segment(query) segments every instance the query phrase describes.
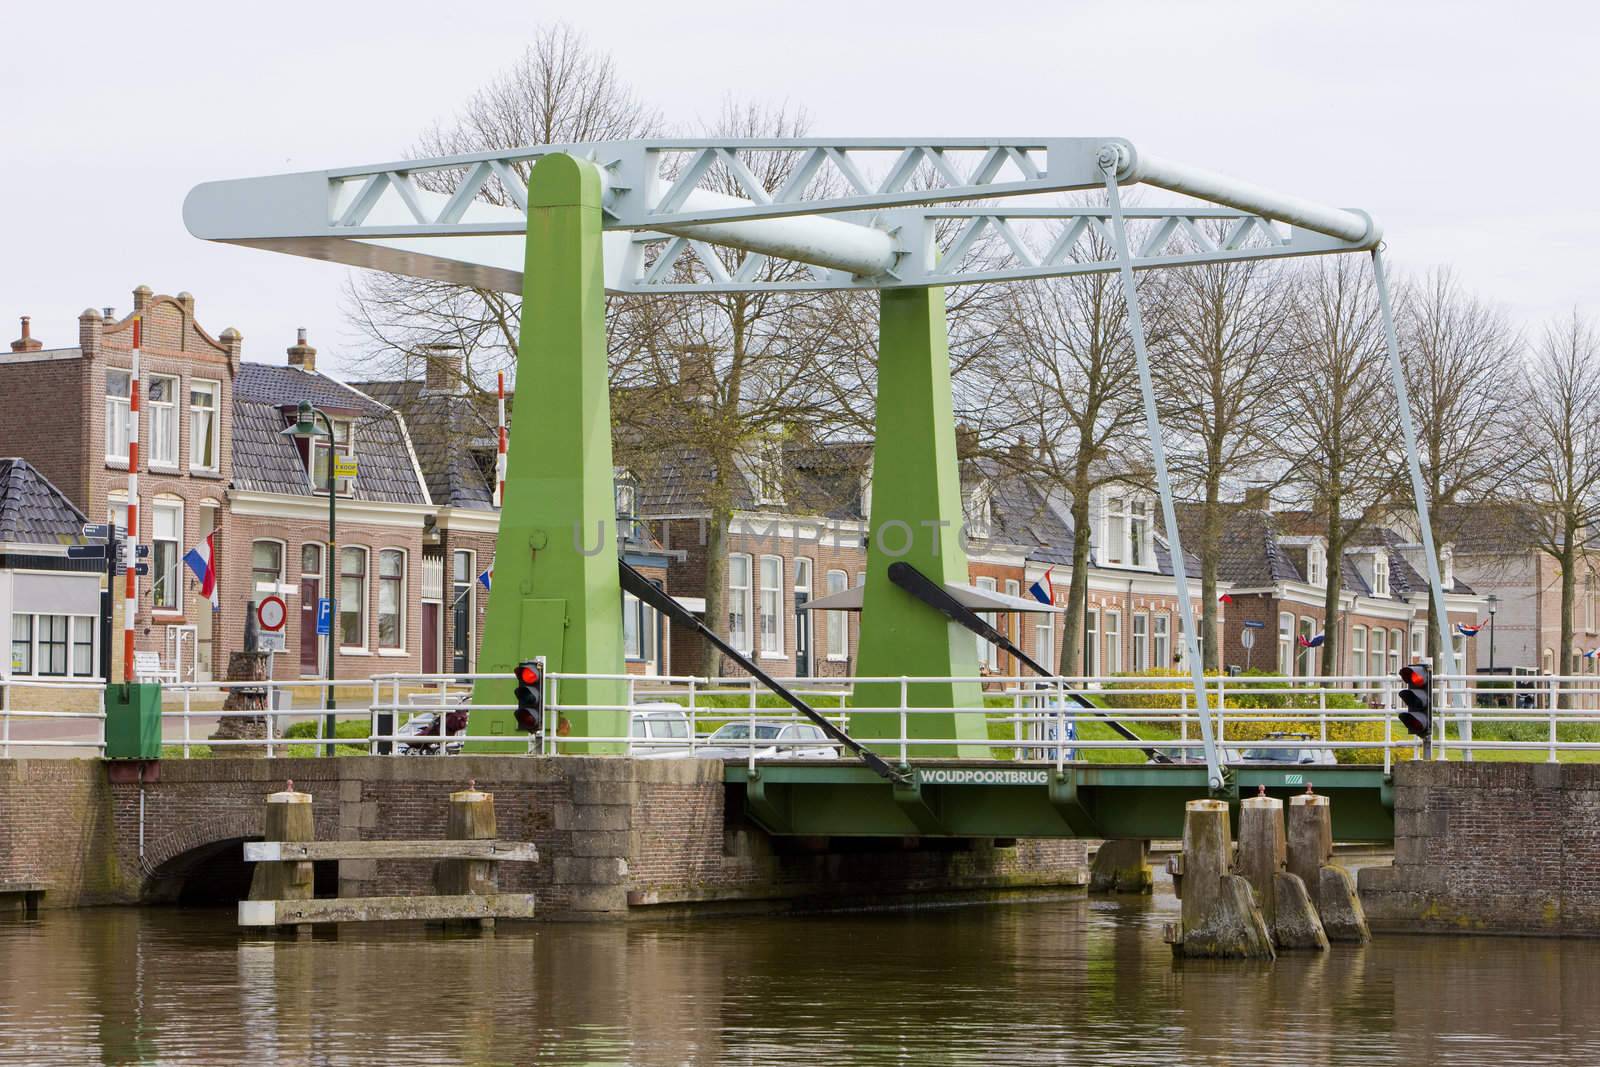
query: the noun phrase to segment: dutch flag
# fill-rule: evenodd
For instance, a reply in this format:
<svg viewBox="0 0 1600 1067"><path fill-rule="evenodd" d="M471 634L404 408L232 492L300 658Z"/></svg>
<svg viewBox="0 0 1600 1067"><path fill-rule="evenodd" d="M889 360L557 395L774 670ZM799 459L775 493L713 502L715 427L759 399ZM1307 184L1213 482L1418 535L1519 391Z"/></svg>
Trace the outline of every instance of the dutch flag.
<svg viewBox="0 0 1600 1067"><path fill-rule="evenodd" d="M1041 579L1036 581L1030 585L1029 592L1036 600L1047 605L1054 605L1053 585L1050 578L1053 567L1048 568Z"/></svg>
<svg viewBox="0 0 1600 1067"><path fill-rule="evenodd" d="M200 543L189 550L184 557L184 562L195 575L201 586L201 594L209 600L214 612L220 609L216 578L214 536L214 531Z"/></svg>
<svg viewBox="0 0 1600 1067"><path fill-rule="evenodd" d="M477 580L483 587L487 591L491 591L493 567L492 566L478 575Z"/></svg>

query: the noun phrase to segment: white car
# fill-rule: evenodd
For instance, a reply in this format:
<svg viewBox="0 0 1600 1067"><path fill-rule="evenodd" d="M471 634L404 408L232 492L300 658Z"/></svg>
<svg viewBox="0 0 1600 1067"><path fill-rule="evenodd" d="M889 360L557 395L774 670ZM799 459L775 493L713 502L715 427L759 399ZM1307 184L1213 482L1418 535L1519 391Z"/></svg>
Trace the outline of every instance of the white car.
<svg viewBox="0 0 1600 1067"><path fill-rule="evenodd" d="M654 702L637 705L630 713L630 755L658 754L687 754L690 736L690 727L688 715L681 706L670 702Z"/></svg>
<svg viewBox="0 0 1600 1067"><path fill-rule="evenodd" d="M755 759L790 759L823 760L839 758L837 748L815 724L765 720L758 720L753 723L745 721L727 723L697 745L692 753L686 748L674 751L651 753L652 758L682 758L749 759L753 751Z"/></svg>

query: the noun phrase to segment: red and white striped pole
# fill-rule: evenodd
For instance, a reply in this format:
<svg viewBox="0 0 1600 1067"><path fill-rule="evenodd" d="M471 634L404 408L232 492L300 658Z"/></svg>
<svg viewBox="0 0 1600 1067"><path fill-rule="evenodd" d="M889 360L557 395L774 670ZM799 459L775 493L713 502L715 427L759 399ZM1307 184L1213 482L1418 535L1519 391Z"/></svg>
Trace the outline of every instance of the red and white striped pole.
<svg viewBox="0 0 1600 1067"><path fill-rule="evenodd" d="M135 628L138 601L137 570L137 552L139 521L138 473L140 461L139 439L140 385L140 352L142 341L142 316L134 315L132 323L132 336L130 400L129 458L127 494L127 535L124 542L126 571L123 638L124 654L124 683L131 683L135 681L134 658Z"/></svg>
<svg viewBox="0 0 1600 1067"><path fill-rule="evenodd" d="M497 388L498 392L497 411L498 441L496 463L496 504L504 508L505 488L507 465L507 447L508 443L506 417L505 388L505 377L503 371L497 373Z"/></svg>

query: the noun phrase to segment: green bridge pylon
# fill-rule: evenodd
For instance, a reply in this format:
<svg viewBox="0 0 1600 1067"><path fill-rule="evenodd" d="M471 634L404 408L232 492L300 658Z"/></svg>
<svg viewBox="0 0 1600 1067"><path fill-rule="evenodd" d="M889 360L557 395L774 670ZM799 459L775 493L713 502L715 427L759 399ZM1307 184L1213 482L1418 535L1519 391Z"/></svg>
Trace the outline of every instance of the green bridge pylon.
<svg viewBox="0 0 1600 1067"><path fill-rule="evenodd" d="M510 438L493 576L481 644L480 672L509 674L519 662L543 655L548 672L624 675L606 342L600 177L594 165L561 153L540 158L530 173L523 302L516 383L516 432ZM546 697L563 705L624 705L627 689L624 680L547 682ZM627 738L629 723L625 710L563 711L559 731L578 737ZM468 720L468 736L506 736L516 731L510 710L477 713ZM514 682L479 678L473 687L473 705L514 705ZM624 752L627 743L562 743L563 752ZM468 742L468 751L524 750L520 743ZM547 714L547 730L559 732L555 716Z"/></svg>
<svg viewBox="0 0 1600 1067"><path fill-rule="evenodd" d="M961 534L964 520L951 389L944 289L882 289L877 401L867 568L861 615L857 673L861 676L977 677L976 637L890 582L886 570L896 560L907 561L936 583L968 583L968 562ZM988 737L981 690L976 681L911 683L906 687L909 706L951 710L907 716L907 737L980 742ZM849 732L861 741L900 737L899 712L852 713ZM900 684L858 683L853 702L858 707L898 708ZM911 746L907 757L987 758L990 750L977 744ZM894 754L888 746L879 746L885 758Z"/></svg>

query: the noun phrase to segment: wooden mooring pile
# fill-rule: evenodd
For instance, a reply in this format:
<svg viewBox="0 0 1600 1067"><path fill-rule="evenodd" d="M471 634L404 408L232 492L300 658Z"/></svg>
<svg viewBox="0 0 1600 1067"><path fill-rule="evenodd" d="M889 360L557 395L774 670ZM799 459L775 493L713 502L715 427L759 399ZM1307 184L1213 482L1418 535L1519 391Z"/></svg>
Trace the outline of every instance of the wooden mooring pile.
<svg viewBox="0 0 1600 1067"><path fill-rule="evenodd" d="M499 893L496 867L502 862L536 862L539 856L533 843L500 841L497 837L493 794L477 790L474 782L449 796L446 839L375 841L315 841L311 794L295 791L291 780L285 790L267 796L263 841L244 844L244 859L255 864L249 898L239 902L239 926L293 928L306 933L313 924L385 921L468 921L486 930L498 919L532 919L535 905L533 893ZM435 895L315 898L313 863L324 860L434 860Z"/></svg>

